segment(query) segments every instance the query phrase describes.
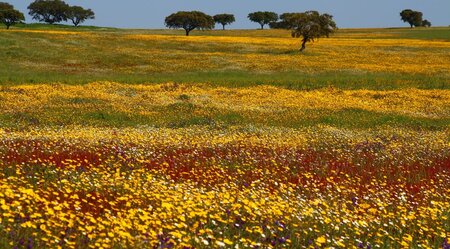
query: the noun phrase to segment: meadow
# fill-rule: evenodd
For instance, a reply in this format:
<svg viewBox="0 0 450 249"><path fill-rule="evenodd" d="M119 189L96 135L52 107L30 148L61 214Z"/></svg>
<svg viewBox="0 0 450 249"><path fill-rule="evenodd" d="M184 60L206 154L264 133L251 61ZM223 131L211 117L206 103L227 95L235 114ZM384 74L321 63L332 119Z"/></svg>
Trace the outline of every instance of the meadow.
<svg viewBox="0 0 450 249"><path fill-rule="evenodd" d="M0 32L0 248L444 248L450 247L450 28L380 29L345 29L309 45L303 53L298 51L301 42L282 30L233 30L194 31L186 38L180 30L139 30L35 24L18 26Z"/></svg>

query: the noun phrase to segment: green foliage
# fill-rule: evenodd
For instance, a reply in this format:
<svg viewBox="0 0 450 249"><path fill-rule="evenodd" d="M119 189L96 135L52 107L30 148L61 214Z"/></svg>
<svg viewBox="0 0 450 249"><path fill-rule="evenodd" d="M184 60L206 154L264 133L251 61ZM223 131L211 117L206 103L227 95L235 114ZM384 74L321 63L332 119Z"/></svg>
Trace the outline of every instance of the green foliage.
<svg viewBox="0 0 450 249"><path fill-rule="evenodd" d="M10 9L14 9L14 6L8 3L4 2L0 2L0 11L8 10Z"/></svg>
<svg viewBox="0 0 450 249"><path fill-rule="evenodd" d="M277 14L273 12L263 11L265 12L259 11L257 12L249 13L248 15L248 19L253 22L259 23L261 25L261 29L264 29L264 26L273 22L276 22L278 19L278 14Z"/></svg>
<svg viewBox="0 0 450 249"><path fill-rule="evenodd" d="M404 22L406 22L410 24L411 28L415 27L422 26L423 18L423 13L418 11L416 11L409 9L405 9L400 13L401 19Z"/></svg>
<svg viewBox="0 0 450 249"><path fill-rule="evenodd" d="M426 19L424 21L423 19L421 26L426 27L431 27L432 23L431 25L431 22Z"/></svg>
<svg viewBox="0 0 450 249"><path fill-rule="evenodd" d="M70 6L61 0L36 0L28 6L29 12L33 19L51 24L60 23L58 22L64 21L71 20L75 27L76 26L88 19L95 19L95 13L90 9L85 9L79 6Z"/></svg>
<svg viewBox="0 0 450 249"><path fill-rule="evenodd" d="M223 30L225 30L225 26L230 24L234 22L235 22L235 18L233 14L218 14L213 17L215 23L219 23L223 26Z"/></svg>
<svg viewBox="0 0 450 249"><path fill-rule="evenodd" d="M273 22L269 23L270 28L275 29L290 29L289 20L289 18L293 15L298 14L296 13L284 13L279 16L280 21L276 22Z"/></svg>
<svg viewBox="0 0 450 249"><path fill-rule="evenodd" d="M67 21L67 17L66 13L69 7L70 6L61 0L36 0L28 6L29 11L29 15L33 17L33 19L51 24L58 23L62 21Z"/></svg>
<svg viewBox="0 0 450 249"><path fill-rule="evenodd" d="M83 7L77 6L72 6L68 8L66 13L67 15L67 19L71 20L75 27L76 26L77 28L78 25L88 19L94 19L95 17L95 13L90 9L84 9Z"/></svg>
<svg viewBox="0 0 450 249"><path fill-rule="evenodd" d="M302 37L302 46L300 51L303 51L306 47L306 42L313 42L314 40L324 36L329 37L330 34L334 32L337 28L336 24L333 20L333 16L326 13L322 14L316 11L308 11L303 13L285 13L283 17L283 25L285 28L292 29L292 36L297 38Z"/></svg>
<svg viewBox="0 0 450 249"><path fill-rule="evenodd" d="M170 15L165 18L165 23L168 28L176 28L174 29L183 28L185 31L187 37L191 31L195 29L210 29L214 28L215 24L213 17L210 16L202 12L198 11L180 11Z"/></svg>
<svg viewBox="0 0 450 249"><path fill-rule="evenodd" d="M25 20L24 14L19 11L14 9L14 7L8 3L2 2L0 2L0 22L6 25L6 28L9 29L9 27L21 21Z"/></svg>

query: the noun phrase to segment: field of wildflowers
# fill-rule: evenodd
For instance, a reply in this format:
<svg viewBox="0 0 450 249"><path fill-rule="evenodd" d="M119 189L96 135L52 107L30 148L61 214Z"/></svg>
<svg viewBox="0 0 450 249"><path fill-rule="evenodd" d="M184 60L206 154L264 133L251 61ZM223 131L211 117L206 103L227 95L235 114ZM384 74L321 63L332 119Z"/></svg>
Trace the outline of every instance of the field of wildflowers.
<svg viewBox="0 0 450 249"><path fill-rule="evenodd" d="M18 28L8 33L1 31L0 48L6 70L16 64L16 70L0 76L0 248L339 248L450 248L450 46L448 40L400 36L395 31L341 31L330 39L322 39L303 54L291 51L299 43L276 31L233 31L205 33L201 36L183 37L161 31L68 30L55 28L30 30ZM177 81L184 71L204 71L192 79ZM20 42L46 43L45 48L32 50ZM158 69L176 79L164 81ZM314 82L303 90L302 84L310 80ZM66 75L67 81L61 80L59 74ZM308 76L295 81L296 77L304 74Z"/></svg>
<svg viewBox="0 0 450 249"><path fill-rule="evenodd" d="M446 248L450 226L450 163L449 136L447 132L386 128L378 130L353 131L324 126L311 129L233 127L218 129L199 127L177 129L140 127L119 129L78 127L53 129L32 129L24 131L0 130L0 146L2 170L0 174L0 202L1 213L0 246L5 247L30 248L34 247L95 248L288 248Z"/></svg>
<svg viewBox="0 0 450 249"><path fill-rule="evenodd" d="M270 86L241 87L237 88L215 87L208 84L180 84L174 83L143 85L133 85L110 82L96 82L84 85L46 84L7 86L0 88L0 99L2 103L0 118L4 127L22 128L51 125L78 125L125 126L150 125L158 127L181 128L193 125L258 125L297 128L314 126L320 124L344 128L369 128L386 125L430 130L435 129L447 129L450 122L450 90L431 90L409 89L385 91L363 90L341 90L333 87L309 91L300 91Z"/></svg>

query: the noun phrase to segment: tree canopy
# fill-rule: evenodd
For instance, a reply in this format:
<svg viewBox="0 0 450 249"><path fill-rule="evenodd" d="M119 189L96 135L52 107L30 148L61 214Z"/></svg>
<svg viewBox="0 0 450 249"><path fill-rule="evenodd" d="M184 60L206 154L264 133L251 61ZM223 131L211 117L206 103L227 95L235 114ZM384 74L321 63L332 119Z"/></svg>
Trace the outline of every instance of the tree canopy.
<svg viewBox="0 0 450 249"><path fill-rule="evenodd" d="M187 37L191 31L195 29L210 29L214 28L215 24L213 17L202 12L198 11L180 11L170 15L165 18L165 25L169 28L183 28L186 33Z"/></svg>
<svg viewBox="0 0 450 249"><path fill-rule="evenodd" d="M401 19L403 22L407 22L412 27L410 28L422 26L423 17L423 13L418 11L416 11L409 9L405 9L400 13Z"/></svg>
<svg viewBox="0 0 450 249"><path fill-rule="evenodd" d="M95 13L90 9L84 9L83 7L77 6L71 6L67 9L66 16L67 14L67 19L72 21L72 22L76 27L81 23L88 19L94 19L95 17Z"/></svg>
<svg viewBox="0 0 450 249"><path fill-rule="evenodd" d="M10 9L14 9L14 6L8 3L4 2L0 2L0 11L8 10Z"/></svg>
<svg viewBox="0 0 450 249"><path fill-rule="evenodd" d="M62 21L66 21L67 19L66 13L69 7L70 6L61 0L36 0L28 6L29 11L29 15L34 19L43 22L41 21L51 24L57 23Z"/></svg>
<svg viewBox="0 0 450 249"><path fill-rule="evenodd" d="M422 21L422 25L420 26L427 27L431 27L432 26L431 22L426 19Z"/></svg>
<svg viewBox="0 0 450 249"><path fill-rule="evenodd" d="M0 22L6 25L6 28L9 30L10 26L14 25L19 22L25 20L24 14L19 11L14 9L14 8L11 4L3 2L0 2Z"/></svg>
<svg viewBox="0 0 450 249"><path fill-rule="evenodd" d="M333 16L326 13L322 14L316 11L309 11L301 13L285 13L281 15L281 21L275 24L278 28L291 29L292 36L298 38L302 37L302 43L300 51L303 51L306 47L306 42L313 42L314 40L324 36L327 37L337 29L336 23L333 20Z"/></svg>
<svg viewBox="0 0 450 249"><path fill-rule="evenodd" d="M90 9L85 9L79 6L70 6L62 0L36 0L28 6L29 12L33 19L51 24L58 23L64 21L71 20L75 27L76 26L88 19L95 19L95 13Z"/></svg>
<svg viewBox="0 0 450 249"><path fill-rule="evenodd" d="M235 16L232 14L218 14L213 17L213 18L215 22L221 24L223 28L223 30L225 30L225 26L230 24L234 22L235 22Z"/></svg>
<svg viewBox="0 0 450 249"><path fill-rule="evenodd" d="M261 25L261 29L264 29L264 26L273 22L276 22L278 19L278 14L274 13L275 12L263 11L259 11L257 12L249 13L248 15L248 19L253 22L259 23Z"/></svg>
<svg viewBox="0 0 450 249"><path fill-rule="evenodd" d="M268 23L271 28L278 29L290 29L291 27L290 22L289 24L290 20L289 18L293 15L298 14L300 13L284 13L279 16L280 21Z"/></svg>

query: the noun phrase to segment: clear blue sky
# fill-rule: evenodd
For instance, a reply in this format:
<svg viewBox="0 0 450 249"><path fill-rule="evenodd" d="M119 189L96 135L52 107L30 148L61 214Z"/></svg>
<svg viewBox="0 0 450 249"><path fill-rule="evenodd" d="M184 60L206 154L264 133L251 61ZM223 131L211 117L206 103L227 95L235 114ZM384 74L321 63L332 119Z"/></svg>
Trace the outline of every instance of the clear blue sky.
<svg viewBox="0 0 450 249"><path fill-rule="evenodd" d="M222 13L234 13L237 20L230 28L258 28L257 24L249 22L246 17L249 12L269 10L279 13L288 12L300 12L308 10L316 10L332 14L340 28L371 27L396 27L408 25L400 21L399 12L403 9L408 8L424 12L424 18L430 20L434 26L450 26L450 0L226 0L222 1L210 0L93 0L65 0L72 5L79 5L94 10L97 19L85 22L86 25L131 28L164 28L164 17L172 13L181 10L199 10L211 15ZM33 0L0 0L9 2L24 13L28 13L27 7ZM31 17L27 16L27 22L32 22Z"/></svg>

